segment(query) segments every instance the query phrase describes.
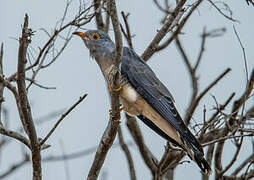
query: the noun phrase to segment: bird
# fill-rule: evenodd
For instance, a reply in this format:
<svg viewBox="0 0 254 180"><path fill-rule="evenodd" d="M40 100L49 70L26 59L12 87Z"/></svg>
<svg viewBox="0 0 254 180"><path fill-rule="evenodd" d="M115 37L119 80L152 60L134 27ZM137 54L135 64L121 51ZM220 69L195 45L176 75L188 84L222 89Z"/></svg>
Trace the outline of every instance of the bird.
<svg viewBox="0 0 254 180"><path fill-rule="evenodd" d="M85 32L73 32L73 34L79 36L83 41L90 52L91 57L95 59L100 68L109 88L112 81L112 72L116 71L120 71L120 88L117 90L119 94L119 99L126 113L131 116L137 117L158 134L174 145L184 150L190 158L190 159L195 161L204 174L211 174L212 171L209 164L205 159L203 149L202 147L195 137L184 123L174 104L174 98L164 84L158 79L156 75L145 61L132 49L127 47L123 47L122 52L122 58L119 67L115 67L114 62L116 49L115 44L111 39L109 35L103 31L99 30L89 30Z"/></svg>

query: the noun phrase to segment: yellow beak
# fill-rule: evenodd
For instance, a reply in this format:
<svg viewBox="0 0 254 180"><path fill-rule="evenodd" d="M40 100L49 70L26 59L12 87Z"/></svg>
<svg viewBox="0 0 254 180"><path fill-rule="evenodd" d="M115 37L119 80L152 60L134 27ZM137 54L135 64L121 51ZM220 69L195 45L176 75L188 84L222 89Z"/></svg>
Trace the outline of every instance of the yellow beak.
<svg viewBox="0 0 254 180"><path fill-rule="evenodd" d="M88 37L84 32L73 32L72 34L80 36L82 38L89 39L89 35Z"/></svg>

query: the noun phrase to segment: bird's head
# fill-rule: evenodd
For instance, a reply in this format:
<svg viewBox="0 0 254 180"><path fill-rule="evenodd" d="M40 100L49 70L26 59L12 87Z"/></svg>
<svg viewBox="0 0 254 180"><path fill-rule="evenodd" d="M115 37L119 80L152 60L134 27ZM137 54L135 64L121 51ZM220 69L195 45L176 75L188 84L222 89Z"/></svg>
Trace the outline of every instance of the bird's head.
<svg viewBox="0 0 254 180"><path fill-rule="evenodd" d="M80 36L84 42L86 46L90 51L92 54L102 50L105 51L105 49L110 48L112 48L114 44L110 38L109 35L102 31L98 30L89 30L85 32L75 32L72 34Z"/></svg>

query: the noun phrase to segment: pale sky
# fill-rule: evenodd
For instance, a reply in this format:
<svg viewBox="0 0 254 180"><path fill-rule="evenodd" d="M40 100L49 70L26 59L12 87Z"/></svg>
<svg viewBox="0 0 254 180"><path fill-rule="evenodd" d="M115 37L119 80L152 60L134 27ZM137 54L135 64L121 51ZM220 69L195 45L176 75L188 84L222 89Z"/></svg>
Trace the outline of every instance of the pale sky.
<svg viewBox="0 0 254 180"><path fill-rule="evenodd" d="M89 53L80 38L73 38L68 45L64 52L53 65L39 73L36 80L42 85L56 87L56 90L46 90L34 86L29 91L29 98L31 103L33 115L35 119L54 111L69 108L83 93L88 93L88 97L64 120L47 142L53 146L42 152L42 158L51 155L63 155L62 145L64 148L64 153L67 154L97 146L109 119L108 112L110 105L105 83L101 73L95 61L90 58ZM227 1L233 13L233 17L241 23L233 23L221 15L210 5L208 1L204 1L201 7L193 15L184 29L184 34L181 38L184 47L193 64L196 61L201 41L200 36L204 27L208 30L225 27L227 30L224 36L216 38L207 39L206 50L198 72L200 91L204 88L222 72L228 67L232 68L232 72L227 76L214 88L210 91L200 104L193 117L192 126L195 122L202 122L202 116L203 106L206 105L208 116L212 114L212 108L215 104L211 95L215 95L220 104L233 92L237 93L235 99L239 97L244 90L246 81L242 51L233 30L234 24L247 53L248 67L249 73L254 66L253 36L254 28L253 20L254 14L253 7L246 4L244 0ZM52 1L48 0L26 0L20 1L6 0L1 2L0 11L0 43L4 42L4 60L3 65L4 73L7 77L16 71L18 47L17 39L20 35L25 13L29 15L29 26L36 32L32 39L32 47L37 50L48 40L46 35L38 29L44 28L51 32L56 23L62 16L66 1L56 0ZM191 85L189 77L180 55L173 42L169 47L155 55L149 60L149 64L159 77L169 89L174 96L178 110L183 117L189 103L191 91ZM117 2L118 12L130 12L129 21L131 32L136 35L133 39L134 49L139 55L143 52L161 26L160 21L164 14L155 7L152 0L123 0ZM125 180L130 179L126 158L124 154L120 148L112 148L108 154L102 170L107 175L108 179L118 179ZM69 161L67 163L71 180L85 179L94 158L93 154ZM12 141L9 147L0 152L0 174L6 170L10 165L22 159L21 153L22 149L18 142ZM165 140L160 137L148 128L141 122L139 122L146 143L156 157L160 159L164 151ZM42 163L43 178L48 180L55 179L67 179L64 162ZM9 128L14 130L21 126L13 96L6 89L4 94L5 100L4 106L9 109L10 115ZM137 179L150 179L150 173L141 158L137 147L133 145L129 147L133 156ZM199 179L200 171L195 162L178 166L176 173L176 179ZM32 179L32 173L31 164L27 164L12 175L8 176L7 180ZM60 116L60 115L37 127L38 137L44 137ZM133 142L123 118L121 124L126 142ZM68 20L75 15L79 1L73 0L68 16ZM94 20L83 28L95 29ZM230 153L224 153L225 162L231 159ZM246 146L241 153L248 153L251 149ZM88 5L91 1L86 1ZM228 112L232 109L228 107Z"/></svg>

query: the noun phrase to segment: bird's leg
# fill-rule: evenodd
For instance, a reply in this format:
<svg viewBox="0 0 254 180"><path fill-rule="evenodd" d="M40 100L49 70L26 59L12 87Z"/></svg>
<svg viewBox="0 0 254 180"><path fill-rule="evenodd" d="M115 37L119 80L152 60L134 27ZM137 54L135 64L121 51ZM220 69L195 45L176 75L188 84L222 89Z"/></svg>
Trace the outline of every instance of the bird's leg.
<svg viewBox="0 0 254 180"><path fill-rule="evenodd" d="M120 76L120 73L118 69L114 66L111 66L108 74L107 79L109 86L109 92L112 93L119 93L122 88L122 85L121 85L119 81L119 88L114 87L113 89L112 85L113 87L114 76L118 73ZM117 89L114 89L115 88Z"/></svg>
<svg viewBox="0 0 254 180"><path fill-rule="evenodd" d="M120 107L119 110L119 118L114 121L116 122L120 122L121 118L121 111L126 110L126 108L124 107ZM112 111L110 108L109 113L110 118L112 118Z"/></svg>
<svg viewBox="0 0 254 180"><path fill-rule="evenodd" d="M120 87L116 89L113 89L111 85L109 87L109 91L110 93L119 92L122 88L121 84Z"/></svg>

